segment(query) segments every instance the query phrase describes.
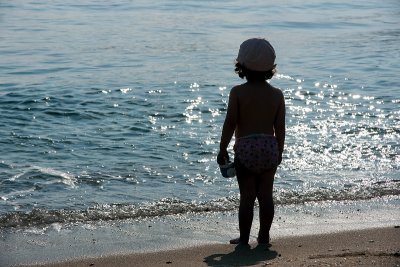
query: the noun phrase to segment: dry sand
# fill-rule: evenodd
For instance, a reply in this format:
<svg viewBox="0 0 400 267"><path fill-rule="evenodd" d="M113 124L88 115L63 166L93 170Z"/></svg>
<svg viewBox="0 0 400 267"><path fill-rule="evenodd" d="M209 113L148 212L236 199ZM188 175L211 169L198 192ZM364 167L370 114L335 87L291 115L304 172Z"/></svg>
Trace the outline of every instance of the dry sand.
<svg viewBox="0 0 400 267"><path fill-rule="evenodd" d="M226 244L215 244L176 250L162 251L158 252L107 256L95 258L76 259L71 261L41 265L58 267L71 266L92 266L96 267L107 266L115 267L128 266L253 266L383 266L387 267L394 266L400 266L400 227L391 227L313 235L282 238L272 241L272 245L269 249L264 245L251 244L251 246L238 246Z"/></svg>

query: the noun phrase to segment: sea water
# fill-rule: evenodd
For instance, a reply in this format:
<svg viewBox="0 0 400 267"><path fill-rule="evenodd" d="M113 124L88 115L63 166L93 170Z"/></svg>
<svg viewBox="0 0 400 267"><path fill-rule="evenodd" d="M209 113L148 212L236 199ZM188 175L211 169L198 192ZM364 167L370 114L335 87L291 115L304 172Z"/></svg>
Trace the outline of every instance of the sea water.
<svg viewBox="0 0 400 267"><path fill-rule="evenodd" d="M384 198L398 203L400 192L400 108L400 48L400 6L398 0L378 1L302 1L296 0L274 1L130 1L16 1L0 1L0 228L4 229L78 222L87 225L106 220L138 219L179 214L237 210L238 188L236 180L223 178L219 172L216 158L230 87L243 82L235 73L233 65L240 43L250 37L265 37L273 44L277 54L277 73L270 83L284 91L287 110L287 133L284 158L276 176L274 194L276 203L282 207L307 203L324 208L329 201L365 201ZM229 148L232 156L232 142Z"/></svg>

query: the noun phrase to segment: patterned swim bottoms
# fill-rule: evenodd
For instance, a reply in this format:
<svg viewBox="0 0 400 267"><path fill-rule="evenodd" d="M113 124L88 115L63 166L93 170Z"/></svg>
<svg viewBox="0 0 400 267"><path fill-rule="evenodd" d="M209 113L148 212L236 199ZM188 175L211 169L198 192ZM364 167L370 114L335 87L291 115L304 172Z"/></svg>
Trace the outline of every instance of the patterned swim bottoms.
<svg viewBox="0 0 400 267"><path fill-rule="evenodd" d="M278 165L279 157L279 153L278 144L275 136L264 134L258 134L242 137L237 139L234 147L235 155L236 160L249 170L257 174L260 174L267 170L275 167Z"/></svg>

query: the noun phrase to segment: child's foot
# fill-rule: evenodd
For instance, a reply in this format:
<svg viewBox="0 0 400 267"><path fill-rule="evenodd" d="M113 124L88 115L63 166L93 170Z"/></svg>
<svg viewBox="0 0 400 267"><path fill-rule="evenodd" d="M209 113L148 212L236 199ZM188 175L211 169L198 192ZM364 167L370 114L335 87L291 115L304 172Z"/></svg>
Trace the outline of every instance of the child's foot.
<svg viewBox="0 0 400 267"><path fill-rule="evenodd" d="M230 242L230 244L248 244L248 242L241 241L241 239L239 238L234 238L236 239L232 239L228 242Z"/></svg>
<svg viewBox="0 0 400 267"><path fill-rule="evenodd" d="M228 242L231 244L239 244L240 242L240 238L234 238L236 239L232 239Z"/></svg>
<svg viewBox="0 0 400 267"><path fill-rule="evenodd" d="M266 238L262 238L258 237L257 240L258 244L269 245L269 246L271 245L270 242L270 238L268 235Z"/></svg>

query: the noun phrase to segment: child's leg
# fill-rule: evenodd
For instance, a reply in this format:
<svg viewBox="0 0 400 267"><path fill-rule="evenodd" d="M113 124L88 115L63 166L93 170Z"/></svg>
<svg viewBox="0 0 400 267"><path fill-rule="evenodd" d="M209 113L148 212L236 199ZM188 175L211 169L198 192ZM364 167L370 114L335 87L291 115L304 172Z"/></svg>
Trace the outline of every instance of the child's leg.
<svg viewBox="0 0 400 267"><path fill-rule="evenodd" d="M259 204L259 212L260 228L258 236L258 243L269 243L269 233L272 223L274 216L273 188L274 177L276 172L276 168L269 170L264 173L258 178L257 183L257 197Z"/></svg>
<svg viewBox="0 0 400 267"><path fill-rule="evenodd" d="M248 243L251 228L253 219L254 207L256 196L256 179L254 175L244 169L240 169L237 173L237 178L239 186L240 194L239 219L240 239L240 243Z"/></svg>

